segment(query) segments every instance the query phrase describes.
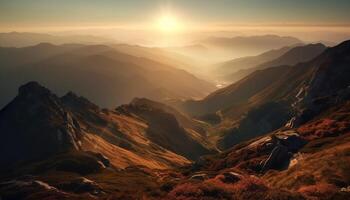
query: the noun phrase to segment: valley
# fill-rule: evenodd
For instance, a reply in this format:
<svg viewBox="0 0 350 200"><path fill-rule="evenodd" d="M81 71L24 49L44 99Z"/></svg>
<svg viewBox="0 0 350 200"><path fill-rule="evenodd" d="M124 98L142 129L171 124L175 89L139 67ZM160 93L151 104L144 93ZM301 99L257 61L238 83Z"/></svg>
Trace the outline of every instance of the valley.
<svg viewBox="0 0 350 200"><path fill-rule="evenodd" d="M212 82L200 79L186 71L188 63L169 51L138 46L116 45L96 45L74 44L55 45L44 43L21 48L4 47L0 48L1 66L1 101L4 105L0 112L0 149L1 159L0 194L3 199L314 199L349 199L350 127L350 89L350 41L345 41L333 47L327 47L321 44L301 44L227 62L218 70L229 69L228 62L243 67L235 70L252 70L228 86L216 90Z"/></svg>
<svg viewBox="0 0 350 200"><path fill-rule="evenodd" d="M323 1L315 0L300 1L286 0L219 0L113 0L0 0L0 200L350 200L350 0Z"/></svg>

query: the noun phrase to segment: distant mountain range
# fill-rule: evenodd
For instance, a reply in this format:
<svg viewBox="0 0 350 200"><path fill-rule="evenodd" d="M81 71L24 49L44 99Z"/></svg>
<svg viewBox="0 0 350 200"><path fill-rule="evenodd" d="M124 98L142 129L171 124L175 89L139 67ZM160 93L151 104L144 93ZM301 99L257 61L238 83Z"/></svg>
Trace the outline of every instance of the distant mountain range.
<svg viewBox="0 0 350 200"><path fill-rule="evenodd" d="M121 52L112 47L104 45L80 45L76 44L66 45L54 45L46 43L42 43L34 46L19 48L0 48L1 78L0 90L2 94L0 102L1 107L6 104L15 94L18 86L32 80L37 80L51 88L56 92L61 95L70 90L76 91L87 97L99 105L105 107L113 107L130 101L135 97L146 97L160 101L175 98L185 99L190 97L194 98L198 98L202 97L215 89L215 87L209 83L199 79L187 72L167 63L163 63L143 57L138 57ZM135 54L141 51L140 48L133 50Z"/></svg>
<svg viewBox="0 0 350 200"><path fill-rule="evenodd" d="M304 42L294 37L288 37L273 35L263 35L259 36L242 36L230 38L216 37L211 37L207 39L200 41L200 43L206 46L213 48L220 49L224 51L229 52L237 57L239 57L257 54L264 52L268 50L275 49L287 46L298 44L302 44Z"/></svg>
<svg viewBox="0 0 350 200"><path fill-rule="evenodd" d="M272 49L279 49L288 46L294 46L299 44L303 44L303 41L293 37L285 37L274 35L261 35L257 36L245 36L229 38L230 37L210 37L205 39L199 40L194 41L192 45L181 46L177 47L169 47L165 49L175 52L179 54L185 55L201 65L208 65L210 66L216 63L220 63L237 58L248 56L261 54ZM269 54L273 57L274 52L273 51ZM268 57L269 55L265 55Z"/></svg>
<svg viewBox="0 0 350 200"><path fill-rule="evenodd" d="M273 51L269 51L260 55L252 57L245 57L228 62L223 65L218 67L220 69L226 69L226 74L221 76L227 81L235 82L243 78L253 72L259 70L264 69L269 67L285 65L294 65L300 62L308 61L312 59L322 53L327 47L319 43L315 44L302 45L295 47L285 47L281 49ZM236 72L231 72L234 70Z"/></svg>
<svg viewBox="0 0 350 200"><path fill-rule="evenodd" d="M247 69L254 67L261 64L272 60L277 58L281 56L294 47L292 46L287 46L277 49L269 50L258 55L254 56L250 56L233 59L231 60L216 64L214 67L215 67L213 71L216 73L223 75L231 74L240 70Z"/></svg>
<svg viewBox="0 0 350 200"><path fill-rule="evenodd" d="M50 43L58 45L63 44L71 43L94 44L98 44L115 43L116 41L112 39L94 36L88 35L76 35L60 36L42 33L19 32L11 32L7 33L0 33L0 47L23 47L36 45L40 43Z"/></svg>
<svg viewBox="0 0 350 200"><path fill-rule="evenodd" d="M295 45L296 39L287 37L261 36L251 38L256 44L256 49L264 50L257 55L231 60L218 66L217 72L230 76L240 68L244 76L226 87L217 90L209 83L199 79L180 68L189 69L187 57L162 49L122 44L114 45L102 45L70 44L56 45L45 43L20 48L10 47L0 47L0 99L4 106L0 110L0 199L132 199L168 200L189 199L226 199L230 200L263 199L279 200L350 199L350 78L350 39L331 48L321 44ZM222 48L231 48L247 38L236 38L225 40L212 40ZM212 51L205 46L197 45L188 48L195 51ZM241 52L252 51L253 44L248 42Z"/></svg>

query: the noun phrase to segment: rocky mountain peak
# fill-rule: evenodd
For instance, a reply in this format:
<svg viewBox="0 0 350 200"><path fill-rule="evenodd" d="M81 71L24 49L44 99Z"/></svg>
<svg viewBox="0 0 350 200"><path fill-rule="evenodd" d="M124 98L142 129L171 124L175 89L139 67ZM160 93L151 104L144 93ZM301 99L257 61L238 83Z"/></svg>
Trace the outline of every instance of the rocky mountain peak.
<svg viewBox="0 0 350 200"><path fill-rule="evenodd" d="M4 156L2 160L3 164L12 164L20 161L24 161L32 159L37 159L55 154L72 150L76 150L80 148L81 129L79 123L75 118L73 114L67 110L61 100L47 89L36 82L30 82L20 87L18 96L10 103L6 107L0 111L0 135L3 139L0 143L0 156Z"/></svg>
<svg viewBox="0 0 350 200"><path fill-rule="evenodd" d="M19 88L18 95L18 96L23 97L27 97L29 98L35 96L40 96L51 95L51 92L46 88L40 85L38 82L32 81L33 82L28 82L28 83L23 85Z"/></svg>
<svg viewBox="0 0 350 200"><path fill-rule="evenodd" d="M61 100L63 103L71 108L80 109L87 109L98 110L99 108L99 107L91 102L87 99L83 97L79 96L71 91L62 97L61 96Z"/></svg>

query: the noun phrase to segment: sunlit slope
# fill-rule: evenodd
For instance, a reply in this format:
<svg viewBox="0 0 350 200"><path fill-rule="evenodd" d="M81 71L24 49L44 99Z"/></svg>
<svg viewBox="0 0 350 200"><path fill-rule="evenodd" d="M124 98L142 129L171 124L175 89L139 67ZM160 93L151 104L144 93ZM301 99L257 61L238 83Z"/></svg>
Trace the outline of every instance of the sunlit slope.
<svg viewBox="0 0 350 200"><path fill-rule="evenodd" d="M63 153L88 151L103 154L114 167L123 169L129 166L143 166L154 169L166 169L187 164L203 155L212 152L205 142L206 138L190 127L195 127L190 120L179 122L173 114L162 108L168 107L157 102L158 108L149 104L145 107L137 104L125 105L115 110L102 109L82 97L77 96L71 92L60 98L35 82L30 82L20 88L18 96L0 112L2 135L4 139L1 146L3 159L1 161L4 167L25 161L27 162L46 159ZM20 113L21 117L15 117Z"/></svg>

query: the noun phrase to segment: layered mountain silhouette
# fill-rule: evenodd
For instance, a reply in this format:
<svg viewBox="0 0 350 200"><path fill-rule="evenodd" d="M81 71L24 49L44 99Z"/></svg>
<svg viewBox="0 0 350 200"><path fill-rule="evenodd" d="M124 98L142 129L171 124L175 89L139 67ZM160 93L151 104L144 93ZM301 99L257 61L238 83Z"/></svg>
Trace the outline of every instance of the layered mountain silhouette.
<svg viewBox="0 0 350 200"><path fill-rule="evenodd" d="M111 43L116 42L112 39L102 37L87 35L76 35L60 36L48 34L41 33L19 32L10 32L8 33L0 33L0 46L5 47L24 47L29 46L36 45L40 43L50 43L58 45L62 44L71 43L94 44L98 44Z"/></svg>
<svg viewBox="0 0 350 200"><path fill-rule="evenodd" d="M269 50L258 55L254 56L250 56L238 58L227 61L221 63L215 64L214 69L213 71L221 76L227 76L240 70L242 70L252 68L264 63L275 59L281 56L294 47L288 46L287 47L283 47L278 49Z"/></svg>
<svg viewBox="0 0 350 200"><path fill-rule="evenodd" d="M286 52L280 56L274 59L272 59L254 66L250 67L247 69L240 69L239 71L232 73L224 78L226 79L226 80L234 82L243 78L249 74L255 71L263 69L270 67L285 65L294 65L301 62L305 62L310 60L321 54L326 48L327 47L320 43L318 44L310 44L308 45L295 47L290 49ZM260 58L260 56L257 57Z"/></svg>
<svg viewBox="0 0 350 200"><path fill-rule="evenodd" d="M230 66L241 68L245 74L240 80L226 87L213 92L214 86L178 68L188 69L187 58L163 49L121 44L115 45L92 45L74 44L54 45L47 43L21 48L0 48L0 89L3 106L0 111L0 199L7 199L273 199L350 199L350 167L350 40L330 48L321 44L297 45L300 41L289 37L262 36L251 38L262 55L235 59L225 63L222 72L229 74ZM242 51L251 52L253 45L245 42L246 37L221 40L212 39L212 47L203 45L206 51L214 47L224 49L237 45ZM204 49L195 45L192 50Z"/></svg>
<svg viewBox="0 0 350 200"><path fill-rule="evenodd" d="M273 54L277 53L278 49L283 50L282 48L288 46L293 46L304 43L302 41L296 38L292 37L285 37L274 35L261 35L257 36L224 37L210 37L193 41L192 44L182 46L168 47L167 46L166 50L174 52L178 54L184 55L192 59L194 63L200 66L199 71L204 67L208 65L209 66L215 65L216 63L220 63L237 58L261 54L268 51L272 49L276 49L276 52L272 51L267 56L273 56ZM249 62L246 64L250 64Z"/></svg>
<svg viewBox="0 0 350 200"><path fill-rule="evenodd" d="M275 49L287 46L304 43L302 41L296 38L292 37L286 37L274 35L263 35L259 36L245 36L247 37L240 36L231 38L217 37L211 37L204 40L199 43L206 45L206 46L223 50L230 52L238 57L257 54L262 53L268 50Z"/></svg>
<svg viewBox="0 0 350 200"><path fill-rule="evenodd" d="M101 106L106 107L113 107L130 101L135 97L146 97L160 101L175 98L185 99L191 97L198 98L213 90L214 86L207 82L199 79L187 72L170 65L142 57L137 57L120 52L111 47L103 45L63 45L57 46L45 43L34 46L21 48L0 48L1 68L1 87L2 97L0 103L1 107L11 100L15 95L18 86L32 80L36 80L41 82L51 88L57 93L61 95L71 90L76 91Z"/></svg>

